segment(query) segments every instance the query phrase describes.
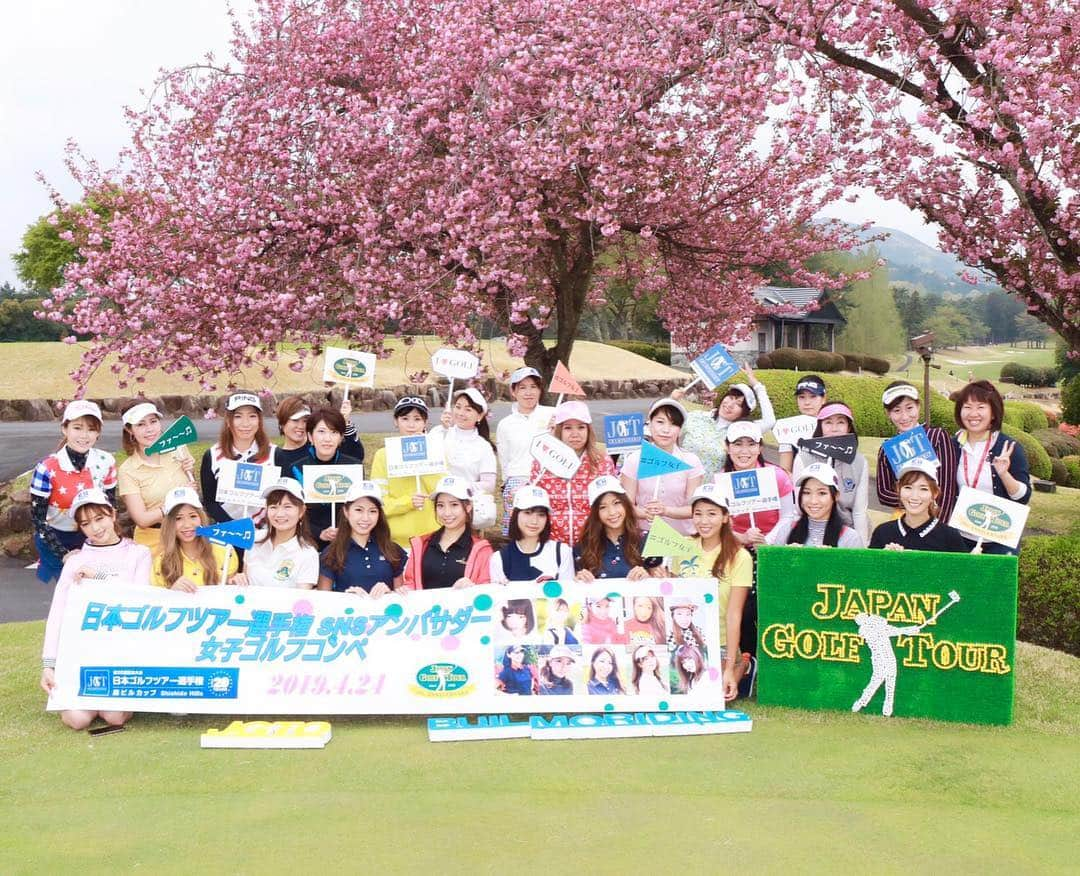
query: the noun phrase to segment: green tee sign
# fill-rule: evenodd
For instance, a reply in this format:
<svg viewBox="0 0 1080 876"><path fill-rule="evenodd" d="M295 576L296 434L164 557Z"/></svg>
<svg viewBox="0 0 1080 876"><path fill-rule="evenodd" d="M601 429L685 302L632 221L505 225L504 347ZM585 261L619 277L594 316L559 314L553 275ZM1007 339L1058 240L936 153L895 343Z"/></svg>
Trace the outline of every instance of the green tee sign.
<svg viewBox="0 0 1080 876"><path fill-rule="evenodd" d="M145 453L148 455L170 451L180 446L197 442L196 430L191 420L186 416L180 416L154 443L147 447Z"/></svg>
<svg viewBox="0 0 1080 876"><path fill-rule="evenodd" d="M1011 556L780 547L758 548L758 700L766 704L989 724L1011 724L1014 691L1017 584L1017 559Z"/></svg>

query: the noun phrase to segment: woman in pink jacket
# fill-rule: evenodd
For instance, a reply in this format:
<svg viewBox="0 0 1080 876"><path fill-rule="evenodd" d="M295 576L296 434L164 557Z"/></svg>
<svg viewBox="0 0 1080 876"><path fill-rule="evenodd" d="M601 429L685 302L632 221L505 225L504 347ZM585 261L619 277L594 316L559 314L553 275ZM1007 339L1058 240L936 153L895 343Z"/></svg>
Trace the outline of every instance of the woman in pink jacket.
<svg viewBox="0 0 1080 876"><path fill-rule="evenodd" d="M46 623L41 686L50 697L56 688L55 669L58 643L70 588L87 579L109 579L117 582L150 586L151 550L119 535L116 519L116 512L103 491L94 488L80 491L71 502L71 513L86 540L82 548L67 556L57 585ZM67 726L77 730L85 729L99 716L109 725L123 725L133 713L104 710L69 709L61 711L61 719Z"/></svg>
<svg viewBox="0 0 1080 876"><path fill-rule="evenodd" d="M492 548L489 542L475 535L472 522L472 488L462 477L446 476L439 481L430 497L435 505L435 516L441 527L435 532L411 538L409 557L404 570L404 589L461 588L489 582Z"/></svg>

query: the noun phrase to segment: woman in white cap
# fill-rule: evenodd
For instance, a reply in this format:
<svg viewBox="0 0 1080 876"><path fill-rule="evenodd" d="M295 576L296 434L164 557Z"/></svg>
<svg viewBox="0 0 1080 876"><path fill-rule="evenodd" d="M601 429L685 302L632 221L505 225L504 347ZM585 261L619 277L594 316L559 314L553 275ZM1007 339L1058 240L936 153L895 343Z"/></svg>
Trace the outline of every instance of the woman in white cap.
<svg viewBox="0 0 1080 876"><path fill-rule="evenodd" d="M493 496L495 492L497 463L493 446L490 439L490 427L487 419L488 409L487 401L477 389L469 387L453 393L449 410L443 412L441 424L432 428L432 434L441 434L449 474L466 480L473 489L474 495L481 492Z"/></svg>
<svg viewBox="0 0 1080 876"><path fill-rule="evenodd" d="M443 475L435 473L429 475L388 477L386 450L385 446L376 450L371 464L370 477L382 489L384 510L388 520L393 540L402 547L407 547L412 539L430 534L439 527L432 496ZM398 399L393 411L394 422L400 437L422 435L426 432L428 420L428 408L422 397L406 396Z"/></svg>
<svg viewBox="0 0 1080 876"><path fill-rule="evenodd" d="M221 461L226 460L256 464L271 464L274 457L274 450L264 429L261 398L255 393L240 390L225 398L225 410L219 440L204 452L200 467L200 485L207 512L213 521L222 522L249 516L256 511L257 507L218 503L216 499Z"/></svg>
<svg viewBox="0 0 1080 876"><path fill-rule="evenodd" d="M128 513L135 525L134 540L153 549L159 544L161 523L164 517L163 504L166 495L170 490L194 484L194 460L185 445L165 453L146 454L146 450L160 438L163 431L161 414L153 403L139 402L128 408L122 415L122 447L129 457L119 466L117 493L124 502Z"/></svg>
<svg viewBox="0 0 1080 876"><path fill-rule="evenodd" d="M844 523L839 507L840 481L836 472L828 463L814 463L805 467L795 480L798 504L801 514L793 521L784 521L769 532L767 542L774 545L792 544L796 545L822 547L861 548L866 546L860 534Z"/></svg>
<svg viewBox="0 0 1080 876"><path fill-rule="evenodd" d="M30 488L34 543L40 557L36 575L40 581L47 583L59 577L64 558L69 552L81 546L85 539L71 513L71 502L81 490L98 488L114 503L117 474L114 456L95 447L102 428L102 413L96 403L77 399L66 406L61 419L62 440L58 449L38 463L32 473Z"/></svg>
<svg viewBox="0 0 1080 876"><path fill-rule="evenodd" d="M949 431L937 426L926 426L925 431L939 463L940 513L945 520L949 519L956 501L957 491L956 472L959 459L958 447ZM921 406L918 389L906 381L894 381L887 386L882 395L882 401L885 412L898 435L920 425ZM885 507L900 508L896 476L882 447L877 456L876 489L879 500Z"/></svg>
<svg viewBox="0 0 1080 876"><path fill-rule="evenodd" d="M610 458L599 449L592 426L592 418L587 406L583 401L574 400L562 403L554 411L554 437L566 444L580 458L580 465L569 481L541 469L539 461L533 460L531 478L534 483L547 491L551 500L552 537L574 547L581 537L590 508L588 485L599 476L616 474Z"/></svg>
<svg viewBox="0 0 1080 876"><path fill-rule="evenodd" d="M491 556L490 579L492 583L503 584L515 581L538 582L552 580L571 581L574 576L573 556L569 546L551 538L550 499L546 491L536 486L527 485L521 487L515 492L511 517L509 541L502 549Z"/></svg>
<svg viewBox="0 0 1080 876"><path fill-rule="evenodd" d="M346 495L340 514L344 519L329 547L321 555L318 589L349 593L363 596L380 597L402 588L403 582L402 576L405 560L404 551L392 540L381 500L381 491L373 481L360 481L355 484Z"/></svg>
<svg viewBox="0 0 1080 876"><path fill-rule="evenodd" d="M719 632L725 692L725 699L736 699L739 684L752 666L751 654L740 651L745 610L754 611L753 605L748 607L748 599L753 586L753 558L740 543L732 530L727 500L717 484L703 484L692 496L693 518L696 535L694 542L698 549L694 557L673 558L673 572L680 577L714 577L718 584L718 615L723 620Z"/></svg>
<svg viewBox="0 0 1080 876"><path fill-rule="evenodd" d="M656 401L650 408L647 418L652 444L685 464L687 468L674 472L651 476L640 479L638 475L642 450L634 450L625 457L620 479L635 508L642 529L647 532L656 517L662 518L680 533L688 536L692 531L689 497L703 481L704 471L697 455L680 446L681 432L688 414L681 403L671 397Z"/></svg>
<svg viewBox="0 0 1080 876"><path fill-rule="evenodd" d="M574 664L580 656L580 650L575 651L566 645L541 646L541 658L544 662L540 672L539 685L539 695L571 695L575 693L574 685L570 674Z"/></svg>
<svg viewBox="0 0 1080 876"><path fill-rule="evenodd" d="M102 491L96 487L78 492L71 504L71 512L86 540L82 548L74 552L65 564L56 587L46 623L41 686L50 696L56 687L55 668L60 632L71 587L84 579L107 579L120 583L146 586L150 584L151 553L149 549L121 536L118 528L116 511ZM60 711L62 722L73 729L81 730L86 728L99 716L108 724L123 725L131 716L131 712L123 712L75 709Z"/></svg>
<svg viewBox="0 0 1080 876"><path fill-rule="evenodd" d="M197 533L197 528L211 524L198 495L190 486L171 490L166 496L163 505L164 515L160 542L154 557L151 575L153 585L193 594L200 586L227 584L238 568L238 558L235 551L210 542L207 538Z"/></svg>
<svg viewBox="0 0 1080 876"><path fill-rule="evenodd" d="M868 509L868 465L864 456L857 452L850 462L839 459L826 458L813 454L806 450L800 450L794 462L792 471L795 478L810 464L824 462L832 466L837 475L840 486L839 501L839 510L844 523L854 529L864 541L868 540L870 532ZM813 438L832 438L846 436L858 437L852 411L845 403L836 399L823 406L817 416L818 423Z"/></svg>
<svg viewBox="0 0 1080 876"><path fill-rule="evenodd" d="M743 544L751 548L764 542L768 533L781 523L794 520L797 515L791 478L783 469L762 459L762 431L756 422L744 420L730 424L725 435L726 457L723 469L725 474L753 471L759 468L771 468L775 475L780 505L779 509L739 513L731 515L731 525L736 538ZM722 476L718 474L717 479L718 484Z"/></svg>
<svg viewBox="0 0 1080 876"><path fill-rule="evenodd" d="M641 554L644 538L638 526L634 507L618 479L612 475L603 475L588 485L588 495L590 507L581 538L573 549L576 572L575 581L586 582L607 578L625 578L639 580L649 576L648 567L659 566L659 560L647 561Z"/></svg>
<svg viewBox="0 0 1080 876"><path fill-rule="evenodd" d="M632 651L631 692L638 695L661 696L669 692L662 678L660 668L660 663L655 644L642 644Z"/></svg>
<svg viewBox="0 0 1080 876"><path fill-rule="evenodd" d="M692 411L687 417L683 429L682 446L699 457L708 481L722 468L724 462L724 438L728 426L735 421L748 419L760 407L760 418L756 421L762 433L768 431L775 423L775 414L765 385L757 380L751 366L747 365L742 368L750 383L737 383L730 385L724 394L716 396L713 411ZM678 389L672 392L672 397L678 401L685 395L684 390Z"/></svg>
<svg viewBox="0 0 1080 876"><path fill-rule="evenodd" d="M967 553L981 553L981 549L975 550L959 531L950 526L940 517L937 502L940 497L937 465L929 460L917 457L901 465L898 481L898 495L903 512L900 517L888 521L875 528L869 543L869 548L893 550L916 550Z"/></svg>
<svg viewBox="0 0 1080 876"><path fill-rule="evenodd" d="M411 538L409 555L404 571L404 589L460 588L489 583L492 545L473 531L472 516L472 488L462 479L447 475L437 482L429 498L434 505L439 528L432 532Z"/></svg>
<svg viewBox="0 0 1080 876"><path fill-rule="evenodd" d="M496 445L499 465L503 479L503 509L502 534L507 536L514 489L529 482L532 462L530 451L532 439L537 435L548 431L555 408L539 404L543 394L542 378L539 371L526 365L512 372L509 379L510 392L513 403L510 413L499 421L496 430Z"/></svg>
<svg viewBox="0 0 1080 876"><path fill-rule="evenodd" d="M319 555L317 544L308 527L302 485L293 478L281 478L263 491L262 496L266 503L266 531L244 555L244 571L235 575L231 583L243 586L285 587L312 590L317 584L319 573Z"/></svg>

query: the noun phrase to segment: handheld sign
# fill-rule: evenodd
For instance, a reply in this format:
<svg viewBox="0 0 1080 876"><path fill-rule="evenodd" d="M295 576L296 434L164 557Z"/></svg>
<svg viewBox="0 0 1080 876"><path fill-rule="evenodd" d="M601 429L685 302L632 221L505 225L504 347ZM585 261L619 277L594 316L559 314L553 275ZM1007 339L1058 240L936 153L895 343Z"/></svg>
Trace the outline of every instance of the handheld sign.
<svg viewBox="0 0 1080 876"><path fill-rule="evenodd" d="M638 481L691 469L690 465L677 457L664 451L652 443L642 442L637 473Z"/></svg>
<svg viewBox="0 0 1080 876"><path fill-rule="evenodd" d="M196 534L204 537L213 543L224 546L229 546L245 550L249 549L253 546L255 538L255 527L251 518L243 518L220 523L215 523L205 526L197 527Z"/></svg>
<svg viewBox="0 0 1080 876"><path fill-rule="evenodd" d="M454 394L454 383L456 379L468 380L479 372L480 360L471 352L441 348L434 353L431 358L432 370L449 379L449 387L447 397L447 405Z"/></svg>
<svg viewBox="0 0 1080 876"><path fill-rule="evenodd" d="M223 505L229 503L246 507L260 508L265 506L265 500L260 496L266 486L277 481L280 476L280 468L276 466L227 460L222 460L220 464L217 491L214 499Z"/></svg>
<svg viewBox="0 0 1080 876"><path fill-rule="evenodd" d="M799 415L777 420L771 430L778 444L796 446L801 438L811 438L817 426L817 418L805 415Z"/></svg>
<svg viewBox="0 0 1080 876"><path fill-rule="evenodd" d="M677 531L662 518L656 517L652 522L642 553L643 557L697 556L700 552L693 541Z"/></svg>
<svg viewBox="0 0 1080 876"><path fill-rule="evenodd" d="M1030 510L1029 506L966 486L961 486L955 507L948 521L949 525L980 540L988 540L1017 549Z"/></svg>
<svg viewBox="0 0 1080 876"><path fill-rule="evenodd" d="M564 443L547 433L541 433L533 438L530 447L530 454L539 464L541 473L547 471L558 477L568 480L574 476L581 464L581 459L574 450Z"/></svg>
<svg viewBox="0 0 1080 876"><path fill-rule="evenodd" d="M343 465L309 465L301 468L303 482L305 503L341 503L354 483L364 480L363 465L357 464L345 464Z"/></svg>
<svg viewBox="0 0 1080 876"><path fill-rule="evenodd" d="M556 365L555 371L548 391L558 393L557 404L561 404L564 395L584 397L586 394L580 385L572 375L568 368L560 361Z"/></svg>
<svg viewBox="0 0 1080 876"><path fill-rule="evenodd" d="M686 389L698 382L703 382L711 391L740 370L740 366L731 356L723 345L717 344L708 349L701 355L690 362L691 369L697 374L697 378L685 387Z"/></svg>
<svg viewBox="0 0 1080 876"><path fill-rule="evenodd" d="M326 347L323 379L327 382L343 383L350 387L354 385L362 387L373 387L377 359L374 354L349 350L342 348Z"/></svg>
<svg viewBox="0 0 1080 876"><path fill-rule="evenodd" d="M717 481L729 506L729 513L733 515L780 509L780 500L775 469L768 467L760 467L744 471L722 472L717 475Z"/></svg>
<svg viewBox="0 0 1080 876"><path fill-rule="evenodd" d="M900 467L906 462L916 458L922 458L935 462L939 461L930 443L927 433L922 425L919 425L882 442L882 449L894 475L898 475Z"/></svg>
<svg viewBox="0 0 1080 876"><path fill-rule="evenodd" d="M803 438L797 441L799 448L819 457L850 463L855 459L858 447L858 437L853 435L842 435L833 437Z"/></svg>
<svg viewBox="0 0 1080 876"><path fill-rule="evenodd" d="M146 448L145 453L148 455L170 451L180 446L197 442L197 434L192 421L186 416L180 416L155 442Z"/></svg>
<svg viewBox="0 0 1080 876"><path fill-rule="evenodd" d="M642 444L644 427L644 415L640 413L622 414L606 415L604 419L605 439L605 446L608 453L620 452L638 447Z"/></svg>
<svg viewBox="0 0 1080 876"><path fill-rule="evenodd" d="M385 438L387 477L407 477L446 472L446 466L441 435L436 433L401 436L393 436Z"/></svg>

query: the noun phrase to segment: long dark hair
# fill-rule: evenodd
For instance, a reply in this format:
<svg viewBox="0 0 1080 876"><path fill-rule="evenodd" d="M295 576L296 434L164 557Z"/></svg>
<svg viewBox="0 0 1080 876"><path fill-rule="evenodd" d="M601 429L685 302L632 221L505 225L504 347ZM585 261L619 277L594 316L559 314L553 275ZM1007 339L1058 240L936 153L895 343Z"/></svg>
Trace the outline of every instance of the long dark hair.
<svg viewBox="0 0 1080 876"><path fill-rule="evenodd" d="M607 538L606 529L599 517L599 507L601 502L608 493L599 496L590 508L580 542L580 569L586 569L595 575L601 568ZM623 554L628 564L632 567L643 566L643 559L640 552L641 535L634 506L626 495L612 491L618 498L624 509L626 514L623 526Z"/></svg>
<svg viewBox="0 0 1080 876"><path fill-rule="evenodd" d="M826 526L823 542L825 546L837 547L844 524L840 515L837 489L831 485L827 485L833 499L833 503ZM809 528L809 517L802 508L802 498L808 483L813 478L809 478L800 485L797 502L800 513L798 521L792 529L787 538L787 544L805 544Z"/></svg>
<svg viewBox="0 0 1080 876"><path fill-rule="evenodd" d="M735 560L742 546L736 537L731 526L731 516L727 509L704 498L697 500L691 507L691 511L698 502L709 502L724 511L725 516L720 531L720 549L710 573L713 577L720 578L725 576Z"/></svg>
<svg viewBox="0 0 1080 876"><path fill-rule="evenodd" d="M218 441L222 459L239 460L233 444L232 421L236 411L231 411L226 408L222 420L222 426ZM271 445L266 432L261 410L253 405L241 405L240 407L250 406L256 409L259 420L258 428L254 438L257 449L257 455L250 461L258 463L266 462L271 456Z"/></svg>
<svg viewBox="0 0 1080 876"><path fill-rule="evenodd" d="M356 502L364 498L368 498L378 507L378 520L369 537L376 545L383 556L393 565L401 561L402 549L392 540L388 523L382 503L370 497L361 497L342 505L342 514ZM337 526L337 534L324 553L324 560L327 567L338 574L344 570L349 544L352 539L351 525L346 520Z"/></svg>

